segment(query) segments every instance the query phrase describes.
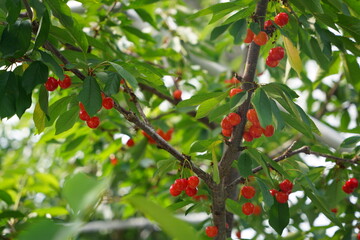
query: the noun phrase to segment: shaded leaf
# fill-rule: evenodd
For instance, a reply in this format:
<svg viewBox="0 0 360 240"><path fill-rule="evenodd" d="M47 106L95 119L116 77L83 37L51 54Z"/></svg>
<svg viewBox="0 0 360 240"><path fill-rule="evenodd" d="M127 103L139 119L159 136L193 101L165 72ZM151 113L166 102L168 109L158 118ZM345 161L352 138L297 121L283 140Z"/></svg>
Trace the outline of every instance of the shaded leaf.
<svg viewBox="0 0 360 240"><path fill-rule="evenodd" d="M98 112L101 108L102 106L102 100L100 90L100 88L95 78L90 76L87 76L84 81L83 83L83 87L80 92L78 96L78 100L83 103L84 106L89 115L92 116Z"/></svg>
<svg viewBox="0 0 360 240"><path fill-rule="evenodd" d="M272 228L280 235L281 235L284 229L289 223L290 216L289 211L288 203L279 203L275 200L269 211L269 223Z"/></svg>

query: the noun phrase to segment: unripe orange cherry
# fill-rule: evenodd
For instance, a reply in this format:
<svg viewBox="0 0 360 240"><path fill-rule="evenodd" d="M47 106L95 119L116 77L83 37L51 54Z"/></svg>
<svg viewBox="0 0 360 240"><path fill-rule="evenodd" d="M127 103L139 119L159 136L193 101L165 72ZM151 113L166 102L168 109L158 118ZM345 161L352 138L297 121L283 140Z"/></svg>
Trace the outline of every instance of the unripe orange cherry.
<svg viewBox="0 0 360 240"><path fill-rule="evenodd" d="M256 35L255 35L253 40L257 45L261 46L266 44L268 40L268 35L265 33L267 32L261 31Z"/></svg>

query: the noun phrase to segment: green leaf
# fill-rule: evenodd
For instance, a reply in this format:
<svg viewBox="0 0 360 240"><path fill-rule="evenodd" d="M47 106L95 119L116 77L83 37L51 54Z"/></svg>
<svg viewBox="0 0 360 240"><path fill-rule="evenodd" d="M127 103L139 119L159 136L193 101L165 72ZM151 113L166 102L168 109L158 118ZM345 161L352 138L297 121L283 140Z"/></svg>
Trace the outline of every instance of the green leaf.
<svg viewBox="0 0 360 240"><path fill-rule="evenodd" d="M276 127L278 130L282 130L285 126L285 123L280 111L276 103L273 99L269 99L271 104L271 109L275 120L276 126Z"/></svg>
<svg viewBox="0 0 360 240"><path fill-rule="evenodd" d="M251 158L256 160L261 167L262 165L263 170L265 171L266 175L271 182L273 186L274 184L272 177L271 177L269 169L266 162L261 155L257 149L247 149L247 151L251 156Z"/></svg>
<svg viewBox="0 0 360 240"><path fill-rule="evenodd" d="M5 202L8 206L14 203L14 202L11 196L4 190L0 190L0 199Z"/></svg>
<svg viewBox="0 0 360 240"><path fill-rule="evenodd" d="M171 211L175 211L176 210L184 207L188 205L193 203L193 201L187 200L183 201L180 201L170 205L167 207L165 208Z"/></svg>
<svg viewBox="0 0 360 240"><path fill-rule="evenodd" d="M187 223L179 219L174 217L168 209L164 209L148 199L144 197L140 196L132 196L125 199L129 203L138 210L143 213L150 218L157 222L163 231L168 234L171 239L182 240L187 240L196 238L197 235L194 229Z"/></svg>
<svg viewBox="0 0 360 240"><path fill-rule="evenodd" d="M102 100L100 90L100 88L95 78L91 76L87 76L84 81L83 83L83 87L78 96L78 100L83 103L84 106L89 115L92 116L94 115L101 109L102 105Z"/></svg>
<svg viewBox="0 0 360 240"><path fill-rule="evenodd" d="M136 28L129 26L123 26L121 27L124 31L136 36L137 37L147 41L154 42L155 44L155 40L151 37L151 35L145 33Z"/></svg>
<svg viewBox="0 0 360 240"><path fill-rule="evenodd" d="M314 138L314 137L310 128L303 123L301 119L295 117L291 114L285 113L286 112L281 112L283 118L287 124L305 135L306 136L312 139Z"/></svg>
<svg viewBox="0 0 360 240"><path fill-rule="evenodd" d="M246 150L242 152L238 160L238 164L237 165L240 175L244 177L247 177L253 174L252 171L252 161L251 154L250 156Z"/></svg>
<svg viewBox="0 0 360 240"><path fill-rule="evenodd" d="M51 126L59 116L60 115L67 110L68 105L70 102L74 97L75 96L67 96L58 100L52 104L49 108L49 118L47 122L46 121L46 126Z"/></svg>
<svg viewBox="0 0 360 240"><path fill-rule="evenodd" d="M227 200L226 198L226 210L236 215L241 216L243 215L242 210L242 209L241 205L237 202L233 200L228 198Z"/></svg>
<svg viewBox="0 0 360 240"><path fill-rule="evenodd" d="M64 225L66 224L60 224L56 223L49 219L42 219L33 221L28 227L21 231L17 239L20 240L27 240L31 239L44 240L51 240L68 239L72 239L80 229L81 225L81 222L73 222L70 224Z"/></svg>
<svg viewBox="0 0 360 240"><path fill-rule="evenodd" d="M79 26L75 19L72 18L71 11L69 7L68 7L66 3L60 0L45 0L45 1L51 9L54 16L59 19L60 23L67 29L71 36L81 48L84 53L86 53L88 49L88 43L87 38L84 32L82 31L81 26Z"/></svg>
<svg viewBox="0 0 360 240"><path fill-rule="evenodd" d="M343 54L343 66L346 78L348 82L348 83L352 84L355 88L359 88L360 86L357 75L358 76L360 76L360 69L359 65L357 61L357 57L349 54Z"/></svg>
<svg viewBox="0 0 360 240"><path fill-rule="evenodd" d="M41 51L39 51L41 55L41 58L42 62L46 64L51 70L51 71L55 73L59 79L64 79L64 73L62 67L60 67L60 66L51 55L45 52Z"/></svg>
<svg viewBox="0 0 360 240"><path fill-rule="evenodd" d="M49 214L54 217L60 216L64 216L69 214L69 212L63 207L51 207L47 208L39 208L34 210L33 212L37 214L38 216L43 217Z"/></svg>
<svg viewBox="0 0 360 240"><path fill-rule="evenodd" d="M257 88L253 96L251 101L255 108L259 118L260 123L262 127L266 127L268 125L272 124L272 118L271 103L265 91L261 88Z"/></svg>
<svg viewBox="0 0 360 240"><path fill-rule="evenodd" d="M281 235L284 229L289 223L290 216L289 211L288 203L279 203L275 200L269 211L269 223L272 228L280 235Z"/></svg>
<svg viewBox="0 0 360 240"><path fill-rule="evenodd" d="M16 84L18 88L16 102L16 114L20 119L23 114L24 114L25 110L29 108L31 106L32 100L31 98L32 94L31 92L29 93L28 94L22 86L22 82L20 82L24 80L19 76L16 79L17 83L18 84Z"/></svg>
<svg viewBox="0 0 360 240"><path fill-rule="evenodd" d="M38 102L35 106L34 112L33 115L33 119L35 126L37 129L37 133L39 134L44 131L45 127L45 118L46 116L44 112L41 108L39 103Z"/></svg>
<svg viewBox="0 0 360 240"><path fill-rule="evenodd" d="M209 139L205 140L200 140L196 141L191 145L189 153L198 152L203 152L209 150L211 146L215 144L216 145L220 144L222 142L221 140L213 139Z"/></svg>
<svg viewBox="0 0 360 240"><path fill-rule="evenodd" d="M330 212L329 208L327 208L324 202L320 197L313 193L313 191L309 188L302 185L302 187L305 193L311 200L314 205L333 223L340 227L342 229L343 227L341 222L335 215Z"/></svg>
<svg viewBox="0 0 360 240"><path fill-rule="evenodd" d="M245 102L245 101L248 97L248 93L247 91L243 91L243 92L237 94L230 99L230 103L231 111L232 111Z"/></svg>
<svg viewBox="0 0 360 240"><path fill-rule="evenodd" d="M193 96L189 99L181 101L177 106L179 108L185 107L194 106L198 105L205 101L209 99L218 97L224 94L223 92L211 92L213 93L209 93L203 94L205 93L198 94Z"/></svg>
<svg viewBox="0 0 360 240"><path fill-rule="evenodd" d="M225 104L218 106L210 112L209 117L208 115L210 123L211 122L219 118L223 118L222 117L230 112L230 103L225 103Z"/></svg>
<svg viewBox="0 0 360 240"><path fill-rule="evenodd" d="M110 182L110 178L105 178L100 180L82 173L78 173L71 176L65 180L64 186L62 192L63 196L67 201L71 209L73 215L82 217L89 211L93 211L96 203L100 200L100 198L104 192L108 189Z"/></svg>
<svg viewBox="0 0 360 240"><path fill-rule="evenodd" d="M12 24L7 27L2 33L0 44L0 51L2 54L2 58L10 58L8 57L17 58L23 56L28 49L30 45L31 37L31 32L32 30L30 21L23 20L19 20Z"/></svg>
<svg viewBox="0 0 360 240"><path fill-rule="evenodd" d="M245 36L245 34L247 30L247 24L245 19L240 19L232 24L229 29L229 33L234 37L234 44L241 44Z"/></svg>
<svg viewBox="0 0 360 240"><path fill-rule="evenodd" d="M50 26L51 22L50 21L50 17L48 11L45 11L44 14L40 20L39 27L37 32L33 49L37 49L44 44L47 39L49 34Z"/></svg>
<svg viewBox="0 0 360 240"><path fill-rule="evenodd" d="M283 35L284 48L285 46L287 56L291 67L298 73L299 77L302 71L302 60L301 60L299 51L293 44L290 39L284 36Z"/></svg>
<svg viewBox="0 0 360 240"><path fill-rule="evenodd" d="M341 143L340 147L343 148L353 148L358 144L356 143L360 142L360 136L354 136L347 138Z"/></svg>
<svg viewBox="0 0 360 240"><path fill-rule="evenodd" d="M226 24L228 25L222 25L214 28L212 32L211 31L210 40L212 41L216 39L221 35L229 28L231 24Z"/></svg>
<svg viewBox="0 0 360 240"><path fill-rule="evenodd" d="M157 29L156 23L153 18L146 10L139 8L134 10L136 11L136 12L144 22L148 22L151 25L156 29Z"/></svg>
<svg viewBox="0 0 360 240"><path fill-rule="evenodd" d="M222 23L224 25L235 22L239 20L244 20L248 17L254 12L255 6L254 4L251 4L249 7L242 9L236 13L231 16Z"/></svg>
<svg viewBox="0 0 360 240"><path fill-rule="evenodd" d="M356 42L360 42L360 19L352 16L348 16L343 14L338 14L338 19L337 24L344 29L353 36L356 41Z"/></svg>
<svg viewBox="0 0 360 240"><path fill-rule="evenodd" d="M49 118L48 105L49 104L48 101L49 94L44 85L43 84L40 88L39 93L39 102L41 110L46 114L47 118Z"/></svg>
<svg viewBox="0 0 360 240"><path fill-rule="evenodd" d="M203 9L197 12L191 16L190 17L189 19L193 19L198 17L210 14L219 13L217 12L223 11L229 9L233 9L233 7L238 7L245 6L252 2L253 1L247 0L242 0L244 1L234 2L228 2L215 4L205 9Z"/></svg>
<svg viewBox="0 0 360 240"><path fill-rule="evenodd" d="M163 176L172 170L176 167L177 161L173 159L169 159L165 160L161 160L157 162L157 169L155 173L154 172L154 177L157 176L161 177Z"/></svg>
<svg viewBox="0 0 360 240"><path fill-rule="evenodd" d="M311 49L312 53L312 55L315 59L316 61L322 69L328 69L330 62L325 55L321 50L321 48L318 42L315 38L311 37L310 42Z"/></svg>
<svg viewBox="0 0 360 240"><path fill-rule="evenodd" d="M2 71L0 71L0 80L1 78L0 85L0 117L2 118L9 117L13 116L16 112L16 99L19 92L17 84L17 79L16 75L12 72Z"/></svg>
<svg viewBox="0 0 360 240"><path fill-rule="evenodd" d="M17 19L20 13L21 9L21 0L6 0L6 4L7 12L6 20L8 23L9 24L13 24Z"/></svg>
<svg viewBox="0 0 360 240"><path fill-rule="evenodd" d="M46 6L39 0L30 0L29 2L30 6L34 9L34 15L35 13L37 17L40 18L42 17L46 10Z"/></svg>
<svg viewBox="0 0 360 240"><path fill-rule="evenodd" d="M208 99L201 103L198 109L195 117L198 119L207 116L213 109L217 107L220 102L228 96L228 93L226 92L221 95L215 98Z"/></svg>
<svg viewBox="0 0 360 240"><path fill-rule="evenodd" d="M25 71L23 75L22 81L22 85L25 90L27 94L31 93L34 88L39 84L42 84L46 82L49 74L49 70L47 66L41 62L39 61L35 61L30 64L30 65Z"/></svg>
<svg viewBox="0 0 360 240"><path fill-rule="evenodd" d="M127 81L133 89L136 89L138 86L138 82L137 84L136 78L132 77L134 76L126 70L121 66L118 64L111 62L110 63L119 75Z"/></svg>
<svg viewBox="0 0 360 240"><path fill-rule="evenodd" d="M265 154L263 152L259 151L259 153L264 161L268 163L271 167L284 176L285 178L290 179L291 179L291 178L287 172L276 162L274 161L269 157Z"/></svg>
<svg viewBox="0 0 360 240"><path fill-rule="evenodd" d="M8 219L12 218L21 219L25 217L25 216L22 212L18 211L9 210L5 210L0 213L0 220L3 219Z"/></svg>
<svg viewBox="0 0 360 240"><path fill-rule="evenodd" d="M76 106L77 107L73 107L61 115L59 117L55 125L56 130L55 135L57 135L70 129L71 129L77 120L78 118L79 108Z"/></svg>
<svg viewBox="0 0 360 240"><path fill-rule="evenodd" d="M96 76L103 82L105 83L104 91L106 95L111 95L115 94L119 92L121 78L120 77L117 73L111 72L98 72Z"/></svg>
<svg viewBox="0 0 360 240"><path fill-rule="evenodd" d="M265 182L259 178L257 176L256 178L257 182L260 188L263 198L263 200L266 206L269 208L274 204L274 199L272 195L270 194L269 189Z"/></svg>

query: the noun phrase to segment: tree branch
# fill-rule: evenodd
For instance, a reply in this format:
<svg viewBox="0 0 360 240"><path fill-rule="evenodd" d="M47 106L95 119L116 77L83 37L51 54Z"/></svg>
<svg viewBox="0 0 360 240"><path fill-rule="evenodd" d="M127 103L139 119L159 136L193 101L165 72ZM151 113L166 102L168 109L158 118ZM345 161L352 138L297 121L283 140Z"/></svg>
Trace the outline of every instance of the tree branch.
<svg viewBox="0 0 360 240"><path fill-rule="evenodd" d="M273 159L274 162L279 162L284 160L295 155L302 153L304 153L308 155L312 155L319 156L335 160L340 162L354 164L359 164L360 158L359 156L357 156L352 159L347 159L334 156L327 154L317 152L310 150L310 146L304 146L297 149L293 151L290 149L294 146L295 141L283 154ZM237 184L246 182L246 178L240 176L240 177L235 180L230 184L226 187L232 187ZM252 170L253 175L254 174L264 169L263 168L262 166L259 166L253 169Z"/></svg>

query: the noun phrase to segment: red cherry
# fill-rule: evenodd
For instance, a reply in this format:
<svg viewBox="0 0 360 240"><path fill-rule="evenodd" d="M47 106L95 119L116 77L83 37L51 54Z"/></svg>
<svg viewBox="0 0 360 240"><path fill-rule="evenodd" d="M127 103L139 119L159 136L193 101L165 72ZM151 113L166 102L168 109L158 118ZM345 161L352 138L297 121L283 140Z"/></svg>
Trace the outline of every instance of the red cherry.
<svg viewBox="0 0 360 240"><path fill-rule="evenodd" d="M93 129L98 127L100 123L99 117L95 116L93 117L92 117L88 120L86 121L87 125L91 128L93 128Z"/></svg>
<svg viewBox="0 0 360 240"><path fill-rule="evenodd" d="M247 34L245 40L244 38L244 43L251 43L253 40L255 35L252 31L251 29L247 29Z"/></svg>
<svg viewBox="0 0 360 240"><path fill-rule="evenodd" d="M130 147L134 146L135 144L134 140L130 138L126 143L127 146Z"/></svg>
<svg viewBox="0 0 360 240"><path fill-rule="evenodd" d="M181 191L179 191L175 188L174 183L172 186L171 184L169 191L171 195L175 197L181 194Z"/></svg>
<svg viewBox="0 0 360 240"><path fill-rule="evenodd" d="M224 129L232 129L233 127L233 126L230 121L229 117L225 117L221 122L221 127Z"/></svg>
<svg viewBox="0 0 360 240"><path fill-rule="evenodd" d="M237 231L236 233L236 237L239 239L241 239L241 231Z"/></svg>
<svg viewBox="0 0 360 240"><path fill-rule="evenodd" d="M272 21L271 20L267 20L266 22L265 20L264 27L265 28L267 28L273 25Z"/></svg>
<svg viewBox="0 0 360 240"><path fill-rule="evenodd" d="M244 132L243 135L243 139L248 142L251 142L253 139L252 135L248 132Z"/></svg>
<svg viewBox="0 0 360 240"><path fill-rule="evenodd" d="M275 195L278 191L275 189L270 189L269 191L272 196L276 196Z"/></svg>
<svg viewBox="0 0 360 240"><path fill-rule="evenodd" d="M113 156L111 157L110 158L110 163L114 166L118 163L118 159L114 156Z"/></svg>
<svg viewBox="0 0 360 240"><path fill-rule="evenodd" d="M110 97L104 97L103 102L102 100L102 105L105 109L109 109L108 110L113 108L114 104L114 100Z"/></svg>
<svg viewBox="0 0 360 240"><path fill-rule="evenodd" d="M79 106L81 110L85 110L85 108L82 102L79 102Z"/></svg>
<svg viewBox="0 0 360 240"><path fill-rule="evenodd" d="M232 126L236 126L236 125L240 124L241 120L240 114L239 116L237 113L229 113L227 117L229 121Z"/></svg>
<svg viewBox="0 0 360 240"><path fill-rule="evenodd" d="M173 185L174 185L175 189L177 189L179 191L184 191L188 185L188 181L187 180L183 178L184 179L176 179Z"/></svg>
<svg viewBox="0 0 360 240"><path fill-rule="evenodd" d="M200 181L198 177L196 176L192 176L188 178L187 182L188 186L192 188L196 188L198 186Z"/></svg>
<svg viewBox="0 0 360 240"><path fill-rule="evenodd" d="M279 46L271 49L270 49L268 58L273 61L280 60L283 58L284 58L285 52L283 47Z"/></svg>
<svg viewBox="0 0 360 240"><path fill-rule="evenodd" d="M262 128L254 125L250 127L249 131L250 135L254 138L258 138L261 137L262 133L263 135L263 131Z"/></svg>
<svg viewBox="0 0 360 240"><path fill-rule="evenodd" d="M242 205L242 212L246 215L251 215L253 213L254 209L254 205L252 203L248 202Z"/></svg>
<svg viewBox="0 0 360 240"><path fill-rule="evenodd" d="M288 193L281 192L277 192L275 195L275 197L277 201L277 202L282 203L286 203L288 200Z"/></svg>
<svg viewBox="0 0 360 240"><path fill-rule="evenodd" d="M192 199L196 201L207 200L208 198L208 196L206 195L198 195L191 197L194 198Z"/></svg>
<svg viewBox="0 0 360 240"><path fill-rule="evenodd" d="M256 192L255 188L251 186L245 186L241 189L241 193L245 198L250 199L254 197Z"/></svg>
<svg viewBox="0 0 360 240"><path fill-rule="evenodd" d="M86 111L87 110L80 110L79 114L79 118L84 121L88 121L90 118L90 117Z"/></svg>
<svg viewBox="0 0 360 240"><path fill-rule="evenodd" d="M342 186L342 189L345 193L350 194L354 191L354 189L345 184Z"/></svg>
<svg viewBox="0 0 360 240"><path fill-rule="evenodd" d="M238 88L234 88L230 90L229 95L231 99L234 95L235 95L243 91L242 89Z"/></svg>
<svg viewBox="0 0 360 240"><path fill-rule="evenodd" d="M286 179L282 181L279 185L280 188L282 192L286 193L290 193L292 191L293 185L293 184L290 180Z"/></svg>
<svg viewBox="0 0 360 240"><path fill-rule="evenodd" d="M264 31L260 31L257 35L255 35L253 40L257 45L261 46L266 44L268 40L268 36Z"/></svg>
<svg viewBox="0 0 360 240"><path fill-rule="evenodd" d="M227 137L231 137L232 133L233 130L231 129L222 129L222 132L223 136Z"/></svg>
<svg viewBox="0 0 360 240"><path fill-rule="evenodd" d="M217 236L218 232L218 228L215 226L208 226L207 228L206 226L205 232L207 236L212 238L216 236Z"/></svg>
<svg viewBox="0 0 360 240"><path fill-rule="evenodd" d="M254 124L258 122L259 122L257 114L255 109L249 109L247 112L247 119Z"/></svg>
<svg viewBox="0 0 360 240"><path fill-rule="evenodd" d="M170 129L164 134L163 138L164 140L169 141L171 140L173 131L174 131L174 129Z"/></svg>
<svg viewBox="0 0 360 240"><path fill-rule="evenodd" d="M72 83L71 78L67 75L65 75L65 77L61 82L59 79L58 84L60 87L60 88L65 89L70 87Z"/></svg>
<svg viewBox="0 0 360 240"><path fill-rule="evenodd" d="M261 129L263 130L263 134L267 137L271 137L274 133L274 126L272 125L267 125L265 129Z"/></svg>
<svg viewBox="0 0 360 240"><path fill-rule="evenodd" d="M272 68L273 68L277 66L278 66L278 65L280 61L278 60L273 60L268 57L267 57L266 61L266 65Z"/></svg>
<svg viewBox="0 0 360 240"><path fill-rule="evenodd" d="M287 13L282 12L280 13L276 16L275 15L274 21L278 26L282 27L286 25L288 23L289 17Z"/></svg>
<svg viewBox="0 0 360 240"><path fill-rule="evenodd" d="M358 187L358 180L355 178L349 178L351 179L347 180L345 184L349 186L350 188L354 189Z"/></svg>
<svg viewBox="0 0 360 240"><path fill-rule="evenodd" d="M174 91L173 94L174 99L180 100L181 99L182 91L178 89Z"/></svg>
<svg viewBox="0 0 360 240"><path fill-rule="evenodd" d="M332 208L331 211L332 212L336 214L338 211L338 209L336 208Z"/></svg>
<svg viewBox="0 0 360 240"><path fill-rule="evenodd" d="M189 186L187 186L185 190L185 193L190 197L191 197L197 194L198 189L196 188L192 188Z"/></svg>
<svg viewBox="0 0 360 240"><path fill-rule="evenodd" d="M262 210L260 206L259 205L255 205L254 208L254 212L252 213L256 216L260 215Z"/></svg>
<svg viewBox="0 0 360 240"><path fill-rule="evenodd" d="M233 85L231 84L235 84L234 85L241 82L235 77L230 78L232 79L226 80L224 81L225 83Z"/></svg>
<svg viewBox="0 0 360 240"><path fill-rule="evenodd" d="M360 240L360 231L357 235L357 240Z"/></svg>
<svg viewBox="0 0 360 240"><path fill-rule="evenodd" d="M51 77L48 77L48 78L45 84L45 88L49 91L53 91L57 89L56 88L58 87L58 82L55 78Z"/></svg>

